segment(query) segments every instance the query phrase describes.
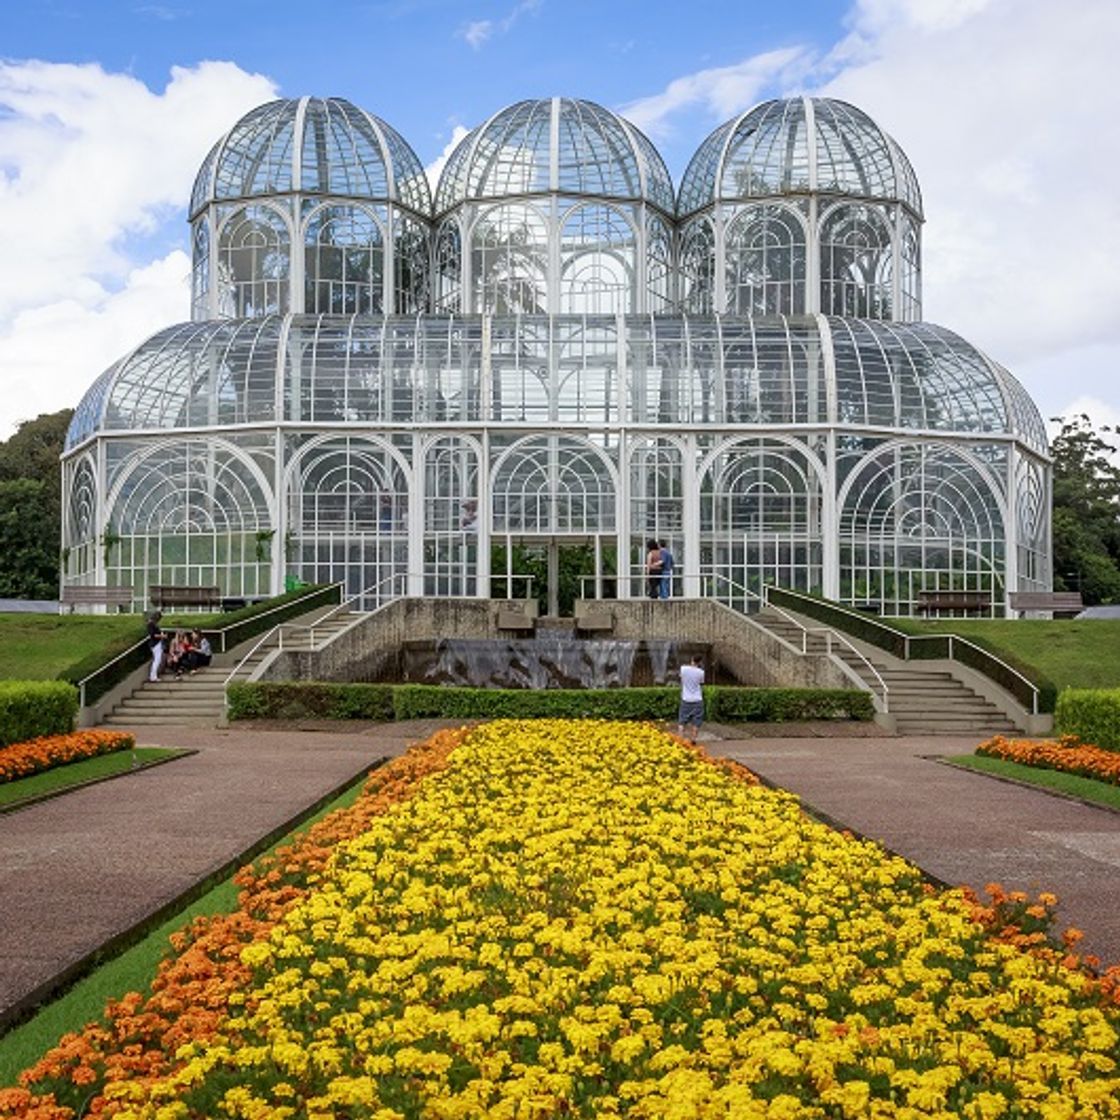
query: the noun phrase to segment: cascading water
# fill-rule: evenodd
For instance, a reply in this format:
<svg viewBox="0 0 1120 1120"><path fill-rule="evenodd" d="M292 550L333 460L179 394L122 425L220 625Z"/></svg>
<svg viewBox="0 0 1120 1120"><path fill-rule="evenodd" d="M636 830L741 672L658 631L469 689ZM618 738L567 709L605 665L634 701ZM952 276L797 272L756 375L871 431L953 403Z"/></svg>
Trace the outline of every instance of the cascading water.
<svg viewBox="0 0 1120 1120"><path fill-rule="evenodd" d="M499 688L606 688L668 683L683 659L698 653L707 656L710 650L704 645L663 640L581 639L559 630L546 630L533 639L447 639L405 642L402 653L401 675L405 682Z"/></svg>

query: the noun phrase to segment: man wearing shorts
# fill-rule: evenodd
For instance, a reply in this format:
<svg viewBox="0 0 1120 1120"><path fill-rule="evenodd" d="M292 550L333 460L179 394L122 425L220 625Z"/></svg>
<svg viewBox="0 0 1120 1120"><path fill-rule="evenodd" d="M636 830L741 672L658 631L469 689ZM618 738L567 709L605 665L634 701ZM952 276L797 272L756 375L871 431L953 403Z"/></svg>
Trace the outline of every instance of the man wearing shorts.
<svg viewBox="0 0 1120 1120"><path fill-rule="evenodd" d="M686 727L690 729L688 737L692 742L696 741L697 734L703 721L704 705L702 690L705 677L701 656L693 656L690 664L684 665L680 667L681 693L678 722L679 722L678 734L684 738Z"/></svg>

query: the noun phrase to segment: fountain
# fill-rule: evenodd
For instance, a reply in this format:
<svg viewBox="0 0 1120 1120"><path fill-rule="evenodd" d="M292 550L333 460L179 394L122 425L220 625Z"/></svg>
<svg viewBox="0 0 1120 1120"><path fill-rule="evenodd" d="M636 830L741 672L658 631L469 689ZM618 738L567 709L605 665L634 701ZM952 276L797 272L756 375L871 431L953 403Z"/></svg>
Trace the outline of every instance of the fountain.
<svg viewBox="0 0 1120 1120"><path fill-rule="evenodd" d="M710 647L706 644L660 639L635 640L580 638L565 630L540 628L534 638L486 639L445 639L405 641L401 653L400 680L417 683L497 688L610 688L669 684L681 662L699 653L711 667Z"/></svg>

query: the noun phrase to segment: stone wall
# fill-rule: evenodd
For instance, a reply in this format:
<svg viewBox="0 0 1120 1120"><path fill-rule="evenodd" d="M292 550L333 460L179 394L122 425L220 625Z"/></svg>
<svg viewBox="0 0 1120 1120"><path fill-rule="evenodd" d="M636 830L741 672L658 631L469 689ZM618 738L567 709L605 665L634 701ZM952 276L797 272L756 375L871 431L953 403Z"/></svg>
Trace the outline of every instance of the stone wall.
<svg viewBox="0 0 1120 1120"><path fill-rule="evenodd" d="M596 635L627 640L659 639L708 645L717 663L741 684L758 686L848 688L854 685L836 664L824 656L803 656L772 634L739 613L708 599L663 601L633 600L598 604L600 609L609 609L614 623L613 633ZM363 681L394 678L403 642L407 640L436 640L442 638L486 639L510 636L497 628L498 612L509 609L508 602L473 599L400 599L357 621L323 649L315 652L284 651L266 666L262 680L294 680Z"/></svg>

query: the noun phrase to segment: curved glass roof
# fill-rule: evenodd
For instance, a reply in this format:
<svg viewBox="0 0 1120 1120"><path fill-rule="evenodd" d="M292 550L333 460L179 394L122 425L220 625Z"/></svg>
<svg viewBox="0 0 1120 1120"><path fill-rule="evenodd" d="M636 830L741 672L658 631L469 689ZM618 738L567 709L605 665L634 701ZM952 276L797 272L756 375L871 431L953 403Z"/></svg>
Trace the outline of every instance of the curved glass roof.
<svg viewBox="0 0 1120 1120"><path fill-rule="evenodd" d="M636 419L670 424L739 425L830 424L867 431L1012 435L1042 454L1048 450L1045 431L1036 407L1015 379L954 333L929 323L899 323L819 317L628 316L620 339L615 316L495 317L492 335L510 340L509 354L535 353L532 400L522 398L527 382L518 360L495 356L493 378L503 378L500 411L482 415L478 379L479 320L448 317L306 316L182 323L158 333L99 377L75 412L67 439L68 450L100 432L154 431L279 423L495 423L553 411L586 417L614 415L617 389L611 377L570 390L570 371L604 363L606 354L625 347L633 381L630 409ZM672 385L680 407L672 417L644 414L650 380Z"/></svg>
<svg viewBox="0 0 1120 1120"><path fill-rule="evenodd" d="M675 206L674 189L663 159L645 135L620 116L592 102L558 97L549 99L521 101L500 111L465 137L449 158L437 186L435 208L439 214L464 201L546 192L625 199L646 199L671 214Z"/></svg>
<svg viewBox="0 0 1120 1120"><path fill-rule="evenodd" d="M202 164L192 191L189 216L193 218L207 203L295 191L398 202L426 216L430 211L430 190L421 163L407 142L389 124L340 98L306 98L271 101L249 112L214 146Z"/></svg>
<svg viewBox="0 0 1120 1120"><path fill-rule="evenodd" d="M840 100L798 97L765 102L718 127L699 147L684 174L678 200L678 212L682 217L717 201L733 201L815 191L904 202L920 217L922 213L921 195L914 171L901 148L862 111Z"/></svg>

